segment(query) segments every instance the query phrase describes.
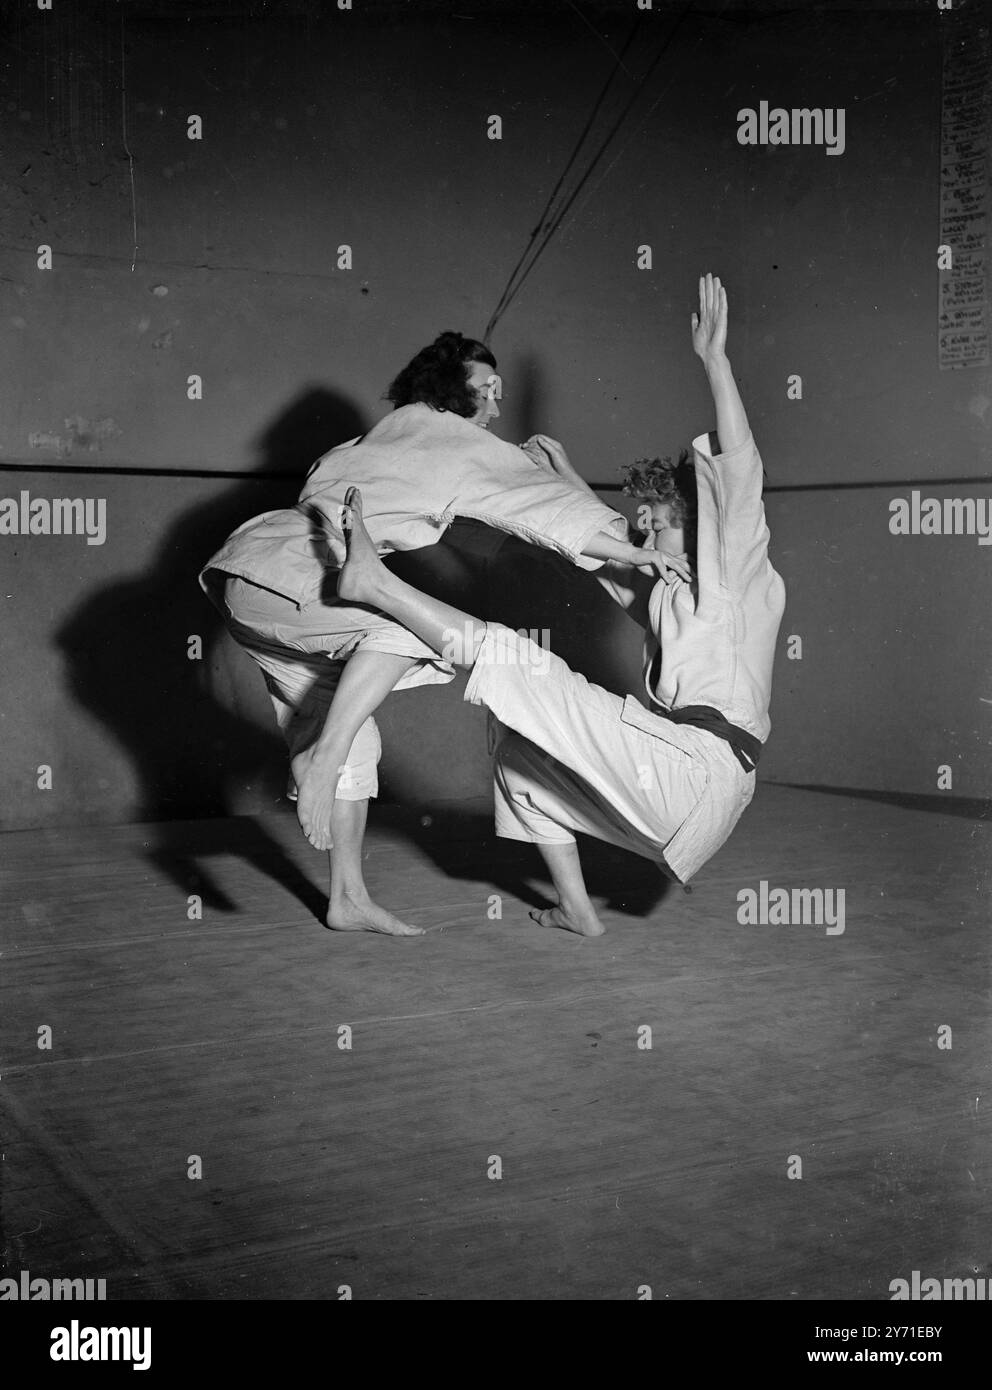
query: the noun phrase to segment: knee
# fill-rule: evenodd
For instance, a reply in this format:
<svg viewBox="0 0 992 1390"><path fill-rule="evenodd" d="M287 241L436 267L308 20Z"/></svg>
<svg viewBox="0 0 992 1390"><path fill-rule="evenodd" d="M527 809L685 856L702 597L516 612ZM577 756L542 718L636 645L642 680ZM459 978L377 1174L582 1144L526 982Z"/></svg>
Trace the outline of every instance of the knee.
<svg viewBox="0 0 992 1390"><path fill-rule="evenodd" d="M209 568L203 572L201 581L204 592L215 609L226 619L229 615L225 602L225 588L228 577L224 572L214 568Z"/></svg>
<svg viewBox="0 0 992 1390"><path fill-rule="evenodd" d="M214 570L209 573L216 578L217 583L213 587L212 596L216 605L229 620L242 627L251 627L253 591L257 591L257 586L249 585L244 579L221 571Z"/></svg>
<svg viewBox="0 0 992 1390"><path fill-rule="evenodd" d="M526 738L512 731L505 731L496 746L494 758L494 773L497 784L504 793L511 796L525 787L533 784L533 771L546 763L547 756Z"/></svg>

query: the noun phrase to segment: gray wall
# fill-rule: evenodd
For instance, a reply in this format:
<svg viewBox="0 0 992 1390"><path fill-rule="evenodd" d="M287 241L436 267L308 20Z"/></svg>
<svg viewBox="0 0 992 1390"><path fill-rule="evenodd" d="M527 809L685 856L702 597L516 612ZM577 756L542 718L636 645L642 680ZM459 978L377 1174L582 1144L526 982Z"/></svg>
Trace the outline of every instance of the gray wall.
<svg viewBox="0 0 992 1390"><path fill-rule="evenodd" d="M0 495L102 497L108 506L106 545L71 537L0 537L4 614L0 826L7 829L264 810L281 795L283 763L257 672L226 636L195 585L196 568L235 524L293 497L299 476L319 452L379 418L385 385L412 352L446 326L479 333L581 128L630 25L630 5L592 10L603 42L571 12L494 20L477 5L354 12L192 23L141 17L175 5L128 9L122 73L118 20L92 5L7 19L21 61L7 74L5 162L14 172L0 203L3 411L0 421ZM493 340L507 384L502 434L515 440L539 428L562 439L587 477L607 481L635 455L672 451L713 422L686 326L698 272L721 273L731 292L732 350L772 489L768 501L774 560L790 587L763 777L896 792L935 792L937 764L953 765L955 795L984 796L990 783L989 552L972 537L891 537L887 506L908 479L948 480L989 474L992 386L987 371L939 372L936 362L936 209L940 58L938 23L930 7L690 15ZM585 577L519 545L505 545L489 577L499 617L549 630L556 650L618 691L636 682L638 634ZM488 785L483 715L460 704L458 686L393 695L382 712L386 794L420 802L479 795ZM845 107L847 152L738 146L736 110L765 98L782 105ZM625 59L634 78L648 68L673 11L659 4ZM602 129L634 89L622 73ZM187 635L203 635L205 660L187 661ZM803 636L803 661L785 660L785 637ZM803 375L804 400L786 400L788 374ZM186 400L186 376L203 376L204 400ZM353 246L354 269L335 269L338 244ZM185 139L188 114L203 117L203 141ZM38 244L53 246L55 269L36 269ZM503 116L503 141L485 139L489 114ZM653 246L653 270L635 269L639 244ZM36 789L38 765L53 766L53 790ZM990 496L989 482L951 494Z"/></svg>

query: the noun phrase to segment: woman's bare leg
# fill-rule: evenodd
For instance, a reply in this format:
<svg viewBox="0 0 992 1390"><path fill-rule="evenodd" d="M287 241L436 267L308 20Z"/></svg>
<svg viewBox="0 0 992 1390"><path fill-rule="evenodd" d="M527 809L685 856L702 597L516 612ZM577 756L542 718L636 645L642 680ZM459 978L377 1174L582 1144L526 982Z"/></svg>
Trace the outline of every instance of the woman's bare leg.
<svg viewBox="0 0 992 1390"><path fill-rule="evenodd" d="M369 799L349 800L335 798L331 815L331 829L333 844L329 852L330 872L330 892L326 925L332 929L346 931L370 931L393 935L410 936L424 934L421 928L408 925L374 902L369 895L362 873L362 854Z"/></svg>
<svg viewBox="0 0 992 1390"><path fill-rule="evenodd" d="M600 936L605 932L586 890L576 842L561 843L537 842L537 846L547 866L558 897L559 906L541 911L530 911L529 916L541 926L561 928L588 937Z"/></svg>
<svg viewBox="0 0 992 1390"><path fill-rule="evenodd" d="M361 854L367 810L367 799L356 801L339 799L336 795L338 781L359 728L371 716L413 662L410 657L361 650L346 662L318 741L291 759L291 769L298 788L297 814L304 833L313 847L330 851L331 884L327 925L340 930L372 930L398 935L422 935L420 928L410 927L375 904L367 893L361 869Z"/></svg>
<svg viewBox="0 0 992 1390"><path fill-rule="evenodd" d="M360 650L346 662L320 735L316 742L291 760L291 768L298 789L297 814L306 838L316 849L331 849L331 818L338 781L359 728L375 711L414 661L410 657Z"/></svg>
<svg viewBox="0 0 992 1390"><path fill-rule="evenodd" d="M349 555L338 580L338 596L376 606L391 614L455 665L471 668L487 631L485 623L426 595L399 579L383 566L361 519L361 494L354 488L347 499L354 515L346 530ZM559 907L531 916L542 925L559 927L588 936L600 936L604 931L586 891L576 843L554 844L538 842L559 898Z"/></svg>
<svg viewBox="0 0 992 1390"><path fill-rule="evenodd" d="M337 595L341 599L381 608L403 624L454 665L469 668L473 665L487 629L486 623L425 594L398 578L383 565L362 521L360 491L352 488L345 499L354 514L350 522L345 508L344 521L348 551L347 559L338 577Z"/></svg>

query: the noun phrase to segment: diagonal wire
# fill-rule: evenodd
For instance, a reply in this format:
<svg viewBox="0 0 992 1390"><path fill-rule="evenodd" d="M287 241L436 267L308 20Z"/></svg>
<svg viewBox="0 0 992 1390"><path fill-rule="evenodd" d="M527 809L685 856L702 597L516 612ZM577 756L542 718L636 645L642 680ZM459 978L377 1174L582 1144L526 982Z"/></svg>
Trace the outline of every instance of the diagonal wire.
<svg viewBox="0 0 992 1390"><path fill-rule="evenodd" d="M573 0L565 0L595 36L611 54L617 62L629 76L633 76L622 62L622 54L618 56L614 51L612 47Z"/></svg>
<svg viewBox="0 0 992 1390"><path fill-rule="evenodd" d="M588 192L587 196L579 208L578 213L582 212L606 178L608 177L631 143L644 128L649 121L651 116L666 94L663 89L656 97L647 110L639 123ZM718 11L710 13L708 17L718 19L722 18L731 0L723 0L722 8Z"/></svg>
<svg viewBox="0 0 992 1390"><path fill-rule="evenodd" d="M630 99L611 128L579 181L551 223L546 226L544 238L536 248L529 262L509 292L505 293L501 304L493 316L492 325L501 317L517 294L562 223L564 219L637 100L644 87L666 53L695 0L689 0L673 25L648 69L644 74Z"/></svg>
<svg viewBox="0 0 992 1390"><path fill-rule="evenodd" d="M627 38L600 92L567 162L553 189L522 253L510 274L487 326L483 340L488 341L491 332L504 307L504 301L512 286L515 278L537 238L546 225L554 202L585 141L619 68L623 66L623 59L640 25L642 12L638 12Z"/></svg>
<svg viewBox="0 0 992 1390"><path fill-rule="evenodd" d="M682 24L692 8L694 0L689 0L666 36L657 54L638 84L630 99L608 132L581 178L551 222L538 225L519 261L487 326L485 337L487 341L499 320L517 294L545 250L637 100L641 92L670 47ZM531 259L514 282L514 278L532 250ZM543 227L544 237L535 248L533 244ZM556 187L560 187L564 176ZM633 30L627 44L633 36Z"/></svg>

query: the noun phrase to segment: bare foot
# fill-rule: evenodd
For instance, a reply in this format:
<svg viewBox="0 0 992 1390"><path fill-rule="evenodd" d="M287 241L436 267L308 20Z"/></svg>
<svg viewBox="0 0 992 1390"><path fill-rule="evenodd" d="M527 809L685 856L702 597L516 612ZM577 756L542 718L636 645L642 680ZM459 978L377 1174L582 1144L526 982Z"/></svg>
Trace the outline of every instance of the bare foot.
<svg viewBox="0 0 992 1390"><path fill-rule="evenodd" d="M388 573L380 560L375 546L364 525L361 494L358 488L350 486L345 495L345 510L342 523L347 553L346 560L338 576L337 585L337 598L355 602L374 603L381 578Z"/></svg>
<svg viewBox="0 0 992 1390"><path fill-rule="evenodd" d="M308 841L316 850L327 850L332 847L331 818L340 771L315 758L313 748L308 748L291 759L291 771L297 787L296 809L299 822Z"/></svg>
<svg viewBox="0 0 992 1390"><path fill-rule="evenodd" d="M406 924L368 898L360 900L345 897L334 902L329 906L326 921L327 928L342 931L366 931L397 936L417 936L425 934L424 929Z"/></svg>
<svg viewBox="0 0 992 1390"><path fill-rule="evenodd" d="M562 929L587 937L597 937L605 934L605 928L593 912L579 914L567 912L563 907L559 906L540 911L532 910L528 915L541 926Z"/></svg>

